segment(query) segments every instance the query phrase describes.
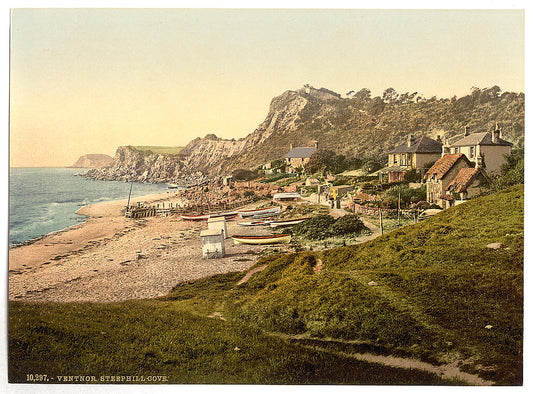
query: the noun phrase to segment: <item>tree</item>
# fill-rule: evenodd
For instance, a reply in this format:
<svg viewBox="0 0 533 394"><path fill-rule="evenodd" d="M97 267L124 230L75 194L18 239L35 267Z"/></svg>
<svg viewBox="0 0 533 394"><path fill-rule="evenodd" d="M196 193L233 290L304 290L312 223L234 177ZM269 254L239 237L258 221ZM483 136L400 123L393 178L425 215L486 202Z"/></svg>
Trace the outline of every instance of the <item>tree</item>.
<svg viewBox="0 0 533 394"><path fill-rule="evenodd" d="M386 89L385 89L383 93L383 101L386 103L393 103L397 100L398 96L398 94L395 90L395 89L391 87Z"/></svg>
<svg viewBox="0 0 533 394"><path fill-rule="evenodd" d="M382 167L380 163L372 159L370 159L366 161L361 168L367 173L367 174L372 173L378 170Z"/></svg>
<svg viewBox="0 0 533 394"><path fill-rule="evenodd" d="M248 181L256 178L257 177L257 173L251 170L245 169L237 169L232 172L232 176L234 180L239 181Z"/></svg>
<svg viewBox="0 0 533 394"><path fill-rule="evenodd" d="M366 108L367 112L371 115L373 116L377 116L381 114L385 108L385 104L381 97L374 97L367 103Z"/></svg>
<svg viewBox="0 0 533 394"><path fill-rule="evenodd" d="M319 149L311 156L309 160L304 169L307 174L320 173L324 174L328 173L338 173L344 171L348 163L344 155L336 155L333 151L324 149Z"/></svg>
<svg viewBox="0 0 533 394"><path fill-rule="evenodd" d="M514 185L524 183L524 151L521 149L512 151L510 155L506 155L506 162L501 167L502 172L500 176L492 177L490 184L492 190L497 191L502 190Z"/></svg>
<svg viewBox="0 0 533 394"><path fill-rule="evenodd" d="M363 102L367 102L371 100L371 92L368 88L364 88L356 92L352 90L346 94L348 97L352 97L354 99L359 100Z"/></svg>

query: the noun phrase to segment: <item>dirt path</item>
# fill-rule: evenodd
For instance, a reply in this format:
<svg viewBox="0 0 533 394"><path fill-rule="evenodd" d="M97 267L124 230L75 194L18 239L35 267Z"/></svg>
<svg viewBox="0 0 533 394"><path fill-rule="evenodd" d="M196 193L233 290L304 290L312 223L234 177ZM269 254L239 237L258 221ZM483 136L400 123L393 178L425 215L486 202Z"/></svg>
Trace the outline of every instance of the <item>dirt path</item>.
<svg viewBox="0 0 533 394"><path fill-rule="evenodd" d="M261 266L260 266L249 271L237 284L238 285L242 284L246 282L251 278L253 274L263 271L268 265L266 264Z"/></svg>
<svg viewBox="0 0 533 394"><path fill-rule="evenodd" d="M338 356L352 358L362 361L394 367L424 371L436 374L444 379L455 379L466 383L470 385L481 386L488 386L495 385L495 382L490 381L483 379L478 376L461 371L458 365L458 361L453 363L436 366L416 359L393 356L385 356L368 353L346 352L329 349L325 349L319 346L307 345L300 344L298 345L308 349L337 355ZM269 335L279 338L297 340L312 339L304 335L292 335L270 332ZM328 342L349 343L360 343L356 341L346 341L328 338L312 338L314 341L328 343Z"/></svg>

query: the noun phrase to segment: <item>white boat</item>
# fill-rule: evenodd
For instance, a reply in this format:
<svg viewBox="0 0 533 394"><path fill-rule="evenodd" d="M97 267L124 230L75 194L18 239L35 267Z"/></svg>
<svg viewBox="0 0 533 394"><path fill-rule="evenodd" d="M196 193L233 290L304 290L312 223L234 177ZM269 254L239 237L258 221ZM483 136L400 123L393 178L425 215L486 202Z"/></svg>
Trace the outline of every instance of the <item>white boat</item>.
<svg viewBox="0 0 533 394"><path fill-rule="evenodd" d="M194 220L192 221L201 220L207 220L211 218L222 217L228 218L228 219L237 215L237 211L230 211L228 212L224 212L212 213L193 215L181 215L181 218L185 220Z"/></svg>
<svg viewBox="0 0 533 394"><path fill-rule="evenodd" d="M279 235L257 236L233 236L232 238L236 244L263 244L284 243L289 243L291 239L291 234L277 234Z"/></svg>
<svg viewBox="0 0 533 394"><path fill-rule="evenodd" d="M291 219L274 221L270 223L270 226L273 228L279 227L290 226L298 224L310 218L301 218L299 219Z"/></svg>
<svg viewBox="0 0 533 394"><path fill-rule="evenodd" d="M263 208L259 209L242 211L239 211L239 215L241 218L257 216L269 214L276 214L281 212L281 207L279 206L273 206L271 207Z"/></svg>
<svg viewBox="0 0 533 394"><path fill-rule="evenodd" d="M244 222L238 223L238 225L243 226L259 226L268 225L274 221L252 221L250 222Z"/></svg>

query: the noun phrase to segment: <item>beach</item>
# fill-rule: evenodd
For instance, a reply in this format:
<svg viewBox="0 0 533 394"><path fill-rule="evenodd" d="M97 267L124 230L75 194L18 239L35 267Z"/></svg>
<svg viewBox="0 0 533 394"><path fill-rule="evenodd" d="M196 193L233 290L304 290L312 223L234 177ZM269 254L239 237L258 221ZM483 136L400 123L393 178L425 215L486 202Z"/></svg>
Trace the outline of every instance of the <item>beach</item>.
<svg viewBox="0 0 533 394"><path fill-rule="evenodd" d="M77 212L88 217L84 223L45 236L23 245L9 248L9 300L68 302L109 302L164 296L178 283L227 272L244 271L256 263L259 253L266 248L287 249L286 245L261 246L251 245L235 245L231 239L226 239L226 255L223 259L202 259L200 231L208 228L205 221L198 222L184 221L177 215L132 219L124 217L123 212L127 199L84 206ZM184 204L175 193L164 193L131 199L131 206L139 202ZM234 219L227 222L228 234L269 234L269 229L259 227L249 228L238 226Z"/></svg>

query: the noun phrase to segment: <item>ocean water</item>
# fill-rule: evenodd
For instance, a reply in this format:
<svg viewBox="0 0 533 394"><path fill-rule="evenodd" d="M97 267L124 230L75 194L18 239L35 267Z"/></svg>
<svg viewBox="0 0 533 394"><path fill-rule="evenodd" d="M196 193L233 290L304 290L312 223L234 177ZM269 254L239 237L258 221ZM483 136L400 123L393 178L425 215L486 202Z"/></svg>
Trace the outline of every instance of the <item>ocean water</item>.
<svg viewBox="0 0 533 394"><path fill-rule="evenodd" d="M9 245L13 245L51 233L85 221L85 216L74 213L81 207L85 205L109 200L127 199L130 189L130 183L118 181L97 181L74 175L84 171L83 169L67 168L11 168L9 175ZM132 189L132 197L164 192L168 190L166 184L150 184L134 183Z"/></svg>

